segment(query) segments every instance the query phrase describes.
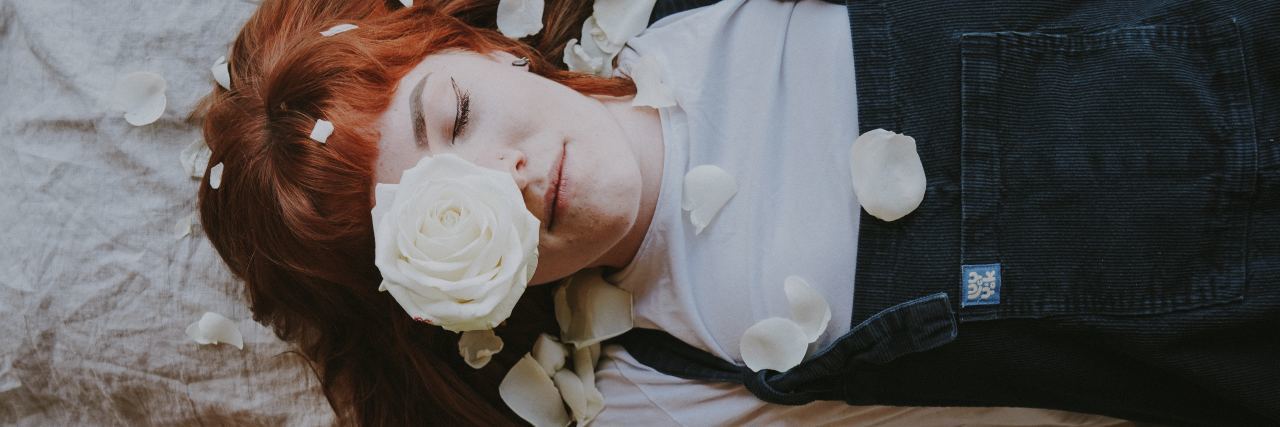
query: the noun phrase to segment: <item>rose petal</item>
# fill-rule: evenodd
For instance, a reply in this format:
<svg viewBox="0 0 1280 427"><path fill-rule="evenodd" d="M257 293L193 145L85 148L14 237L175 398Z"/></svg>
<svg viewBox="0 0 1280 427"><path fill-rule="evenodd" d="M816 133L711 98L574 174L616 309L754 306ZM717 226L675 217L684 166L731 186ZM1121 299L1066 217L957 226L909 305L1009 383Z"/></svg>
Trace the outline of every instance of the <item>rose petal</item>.
<svg viewBox="0 0 1280 427"><path fill-rule="evenodd" d="M586 425L604 408L604 398L596 386L595 381L595 368L601 353L601 344L598 343L575 350L573 355L574 371L582 383L586 406L581 412L574 411L574 417L580 425Z"/></svg>
<svg viewBox="0 0 1280 427"><path fill-rule="evenodd" d="M548 377L552 376L557 371L564 367L569 353L565 346L547 334L543 333L539 337L535 342L532 349L531 354Z"/></svg>
<svg viewBox="0 0 1280 427"><path fill-rule="evenodd" d="M604 280L599 269L588 269L571 276L557 292L563 290L565 303L563 307L568 309L568 316L560 312L560 306L557 306L557 318L569 317L568 328L562 332L562 338L565 343L572 344L577 348L583 348L622 334L634 327L632 309L633 302L631 293L611 284Z"/></svg>
<svg viewBox="0 0 1280 427"><path fill-rule="evenodd" d="M322 144L326 144L327 138L334 132L334 127L332 123L322 119L316 121L310 134L310 139L314 140Z"/></svg>
<svg viewBox="0 0 1280 427"><path fill-rule="evenodd" d="M237 324L224 316L216 313L206 312L201 318L188 326L185 333L194 341L202 345L226 343L243 350L243 338Z"/></svg>
<svg viewBox="0 0 1280 427"><path fill-rule="evenodd" d="M492 355L496 354L502 350L504 346L503 340L494 333L493 330L474 330L463 332L459 340L459 351L468 365L475 369L479 369L486 365L491 359Z"/></svg>
<svg viewBox="0 0 1280 427"><path fill-rule="evenodd" d="M525 355L507 373L499 386L499 393L504 402L520 417L537 427L565 427L572 421L564 407L561 395L553 381L533 357Z"/></svg>
<svg viewBox="0 0 1280 427"><path fill-rule="evenodd" d="M876 129L866 132L857 138L850 149L852 184L859 203L870 215L885 221L894 221L914 211L925 197L926 177L914 138L882 129Z"/></svg>
<svg viewBox="0 0 1280 427"><path fill-rule="evenodd" d="M544 7L544 0L500 0L497 10L496 22L499 29L504 35L510 38L517 39L535 34L543 28L542 18Z"/></svg>
<svg viewBox="0 0 1280 427"><path fill-rule="evenodd" d="M211 188L215 189L219 188L222 180L222 176L224 165L220 162L211 168L209 174L209 183Z"/></svg>
<svg viewBox="0 0 1280 427"><path fill-rule="evenodd" d="M167 104L165 93L167 84L163 77L157 74L148 72L134 72L124 76L117 83L112 93L112 98L116 109L124 111L127 122L135 126L143 126L154 122L162 116Z"/></svg>
<svg viewBox="0 0 1280 427"><path fill-rule="evenodd" d="M611 44L609 39L606 34L599 26L596 18L594 16L586 18L583 23L581 28L582 36L580 43L588 56L594 58L601 58L602 61L608 61L608 65L612 65L612 60L621 50L624 44Z"/></svg>
<svg viewBox="0 0 1280 427"><path fill-rule="evenodd" d="M571 417L576 420L579 420L579 425L583 425L581 420L585 418L587 406L587 401L582 380L572 372L566 369L561 369L554 374L552 378L555 385L560 391L562 400L569 407Z"/></svg>
<svg viewBox="0 0 1280 427"><path fill-rule="evenodd" d="M185 215L179 218L175 225L176 240L179 240L191 233L194 219L196 214L192 212L191 214Z"/></svg>
<svg viewBox="0 0 1280 427"><path fill-rule="evenodd" d="M792 320L776 317L772 317L760 321L746 330L743 335L740 344L740 350L744 363L753 371L759 371L765 369L770 369L781 372L797 365L802 361L809 343L805 334L801 327Z"/></svg>
<svg viewBox="0 0 1280 427"><path fill-rule="evenodd" d="M598 25L603 30L611 45L621 46L644 30L648 25L648 21L657 0L595 0L593 4L593 14Z"/></svg>
<svg viewBox="0 0 1280 427"><path fill-rule="evenodd" d="M398 184L376 189L374 210L375 264L384 278L379 289L386 289L411 317L454 331L491 329L507 318L523 293L536 268L538 256L539 220L525 207L522 194L509 173L479 166L453 154L442 154L434 156L424 156L417 165L404 171Z"/></svg>
<svg viewBox="0 0 1280 427"><path fill-rule="evenodd" d="M814 342L820 337L827 327L832 315L829 305L824 296L815 290L802 278L798 276L789 276L784 281L784 290L790 305L792 317L804 332L809 342Z"/></svg>
<svg viewBox="0 0 1280 427"><path fill-rule="evenodd" d="M202 139L197 139L184 148L180 154L180 161L187 174L193 178L202 178L207 167L211 152L209 148Z"/></svg>
<svg viewBox="0 0 1280 427"><path fill-rule="evenodd" d="M398 184L375 183L375 204L371 212L373 219L373 223L376 228L391 208L397 194Z"/></svg>
<svg viewBox="0 0 1280 427"><path fill-rule="evenodd" d="M564 50L564 55L563 60L570 71L596 74L600 72L603 63L600 59L591 57L584 49L576 38L569 41Z"/></svg>
<svg viewBox="0 0 1280 427"><path fill-rule="evenodd" d="M220 86L226 90L231 90L231 86L229 70L229 66L225 56L220 56L215 62L211 69L210 68L215 80Z"/></svg>
<svg viewBox="0 0 1280 427"><path fill-rule="evenodd" d="M663 80L661 68L656 59L651 56L646 56L639 59L637 63L633 68L630 76L634 81L637 88L637 93L633 99L632 106L648 106L656 108L676 106L675 96L671 89Z"/></svg>
<svg viewBox="0 0 1280 427"><path fill-rule="evenodd" d="M700 165L690 170L685 176L683 200L683 210L690 211L690 220L696 227L695 234L700 234L721 209L736 192L737 188L736 180L721 168L713 165Z"/></svg>
<svg viewBox="0 0 1280 427"><path fill-rule="evenodd" d="M321 36L328 37L358 28L358 26L347 23L335 25L324 31L320 32Z"/></svg>
<svg viewBox="0 0 1280 427"><path fill-rule="evenodd" d="M558 286L553 296L554 312L560 331L562 337L567 336L571 325L573 317L569 306L567 292L567 280L566 283Z"/></svg>
<svg viewBox="0 0 1280 427"><path fill-rule="evenodd" d="M582 44L587 51L594 56L612 58L613 54L619 53L624 45L623 43L612 43L606 33L599 25L599 21L593 16L585 20L582 29Z"/></svg>
<svg viewBox="0 0 1280 427"><path fill-rule="evenodd" d="M582 24L582 39L571 39L565 50L565 62L571 71L590 73L602 77L611 77L614 71L613 66L614 59L622 49L622 44L613 45L598 26L595 17L588 17Z"/></svg>

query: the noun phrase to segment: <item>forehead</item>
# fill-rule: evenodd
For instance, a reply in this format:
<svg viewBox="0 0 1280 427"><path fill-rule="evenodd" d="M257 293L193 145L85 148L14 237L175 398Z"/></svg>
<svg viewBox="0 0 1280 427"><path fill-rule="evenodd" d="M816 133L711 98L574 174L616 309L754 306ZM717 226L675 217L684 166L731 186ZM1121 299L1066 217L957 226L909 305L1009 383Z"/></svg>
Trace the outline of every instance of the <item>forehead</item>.
<svg viewBox="0 0 1280 427"><path fill-rule="evenodd" d="M401 87L397 87L397 91L411 89L413 83L427 73L443 73L460 72L464 70L467 74L484 70L478 70L492 64L486 55L458 49L450 49L431 54L424 58L401 79ZM407 89L403 86L407 80L411 80Z"/></svg>

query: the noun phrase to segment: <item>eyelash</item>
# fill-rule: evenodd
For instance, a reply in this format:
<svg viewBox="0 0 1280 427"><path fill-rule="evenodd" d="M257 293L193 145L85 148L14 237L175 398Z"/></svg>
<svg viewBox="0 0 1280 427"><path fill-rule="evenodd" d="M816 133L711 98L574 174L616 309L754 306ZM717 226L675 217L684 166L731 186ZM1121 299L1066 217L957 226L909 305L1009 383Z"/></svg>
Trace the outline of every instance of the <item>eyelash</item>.
<svg viewBox="0 0 1280 427"><path fill-rule="evenodd" d="M459 87L455 80L451 78L452 85L458 100L457 111L455 118L455 123L452 138L450 144L453 145L453 140L464 131L469 121L470 99L469 91L462 91Z"/></svg>

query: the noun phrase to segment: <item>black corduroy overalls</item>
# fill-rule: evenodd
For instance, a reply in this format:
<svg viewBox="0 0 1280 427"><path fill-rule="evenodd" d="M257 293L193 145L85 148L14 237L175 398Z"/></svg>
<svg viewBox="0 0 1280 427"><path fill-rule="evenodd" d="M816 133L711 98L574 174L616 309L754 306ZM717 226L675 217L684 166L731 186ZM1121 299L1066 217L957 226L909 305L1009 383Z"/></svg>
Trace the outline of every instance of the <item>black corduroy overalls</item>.
<svg viewBox="0 0 1280 427"><path fill-rule="evenodd" d="M856 405L1005 406L1061 409L1176 425L1280 425L1280 0L849 0L861 132L882 128L914 136L929 181L924 201L912 214L891 223L861 214L852 330L789 372L753 371L698 350L660 331L636 329L616 339L641 363L682 378L742 383L762 400L786 405L833 399ZM710 1L659 1L653 19Z"/></svg>

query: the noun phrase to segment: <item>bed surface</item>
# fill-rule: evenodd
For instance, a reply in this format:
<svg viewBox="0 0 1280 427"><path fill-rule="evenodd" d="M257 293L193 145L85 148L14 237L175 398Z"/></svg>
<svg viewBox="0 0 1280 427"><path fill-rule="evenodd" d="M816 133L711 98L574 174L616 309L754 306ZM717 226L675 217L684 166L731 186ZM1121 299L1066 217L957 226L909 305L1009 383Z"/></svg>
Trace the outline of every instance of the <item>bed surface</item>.
<svg viewBox="0 0 1280 427"><path fill-rule="evenodd" d="M187 237L177 238L176 222L195 211L196 180L185 172L178 158L183 148L200 138L198 127L185 119L201 96L215 85L208 70L256 5L237 0L167 1L116 0L97 1L0 0L0 198L0 222L4 229L0 251L0 425L126 425L183 424L332 425L332 414L307 366L268 330L251 320L242 291L196 226ZM168 80L168 107L154 124L134 128L110 108L110 93L119 76L135 71L152 71ZM243 352L229 345L199 346L185 336L185 328L207 310L235 319L246 340Z"/></svg>

